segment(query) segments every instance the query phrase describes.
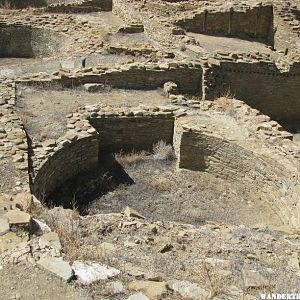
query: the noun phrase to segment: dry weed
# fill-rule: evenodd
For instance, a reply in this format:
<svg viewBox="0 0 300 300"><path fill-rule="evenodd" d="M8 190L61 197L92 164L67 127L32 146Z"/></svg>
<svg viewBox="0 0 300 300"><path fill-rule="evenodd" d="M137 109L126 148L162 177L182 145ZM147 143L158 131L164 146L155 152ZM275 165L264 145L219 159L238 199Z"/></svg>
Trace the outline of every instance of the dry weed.
<svg viewBox="0 0 300 300"><path fill-rule="evenodd" d="M231 91L229 87L225 87L227 88L223 88L225 89L222 91L220 96L225 98L231 99L235 98L235 94Z"/></svg>
<svg viewBox="0 0 300 300"><path fill-rule="evenodd" d="M80 248L79 225L79 214L74 204L72 211L71 209L64 209L60 207L55 207L51 209L41 204L37 205L33 204L30 209L30 212L33 217L43 220L53 231L57 233L60 239L64 252L69 260L73 261L77 259L80 255Z"/></svg>
<svg viewBox="0 0 300 300"><path fill-rule="evenodd" d="M17 8L9 1L7 0L0 3L0 9L5 10L14 10Z"/></svg>
<svg viewBox="0 0 300 300"><path fill-rule="evenodd" d="M165 141L161 140L160 141L153 145L153 158L156 160L173 160L175 157L174 151L172 145L166 143Z"/></svg>
<svg viewBox="0 0 300 300"><path fill-rule="evenodd" d="M169 181L163 178L155 178L149 182L149 185L153 188L158 192L164 192L169 191L171 190L171 186Z"/></svg>
<svg viewBox="0 0 300 300"><path fill-rule="evenodd" d="M145 151L138 152L134 151L133 151L129 153L124 153L122 152L115 154L115 158L123 167L135 165L148 159L149 159L149 153L148 153Z"/></svg>
<svg viewBox="0 0 300 300"><path fill-rule="evenodd" d="M224 293L229 284L230 283L225 280L224 281L224 277L221 277L216 268L204 262L200 268L199 270L196 270L196 274L197 274L199 278L199 282L204 284L209 287L211 294L209 299L213 299L215 297Z"/></svg>

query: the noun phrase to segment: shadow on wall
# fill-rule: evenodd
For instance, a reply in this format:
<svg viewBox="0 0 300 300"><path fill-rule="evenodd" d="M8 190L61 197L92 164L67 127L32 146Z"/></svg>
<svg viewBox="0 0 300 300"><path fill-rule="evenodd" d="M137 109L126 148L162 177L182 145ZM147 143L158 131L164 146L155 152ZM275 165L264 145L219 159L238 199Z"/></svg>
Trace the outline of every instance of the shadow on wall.
<svg viewBox="0 0 300 300"><path fill-rule="evenodd" d="M127 185L135 184L133 180L116 160L113 154L109 153L102 153L99 156L99 161L98 166L89 170L80 173L67 180L53 191L45 200L46 204L50 206L62 206L65 208L71 208L76 207L82 215L88 213L87 209L90 203L109 192L117 188L120 184Z"/></svg>
<svg viewBox="0 0 300 300"><path fill-rule="evenodd" d="M214 12L206 10L196 14L192 17L182 19L176 22L177 25L188 31L198 33L217 36L238 37L244 39L249 39L263 42L270 45L274 46L273 19L273 5L264 5L250 8L245 11L236 11L232 9L222 12Z"/></svg>
<svg viewBox="0 0 300 300"><path fill-rule="evenodd" d="M0 0L0 7L6 8L9 9L21 9L31 7L43 7L47 6L47 1L45 0Z"/></svg>
<svg viewBox="0 0 300 300"><path fill-rule="evenodd" d="M31 26L5 25L0 25L0 57L28 58L49 57L61 52L63 48L65 51L68 47L68 40L60 34L52 32L48 30L44 30L30 27Z"/></svg>
<svg viewBox="0 0 300 300"><path fill-rule="evenodd" d="M33 58L34 54L31 43L32 37L32 31L30 27L6 26L4 27L0 27L0 57L5 57L28 58Z"/></svg>
<svg viewBox="0 0 300 300"><path fill-rule="evenodd" d="M33 180L32 190L36 197L44 201L50 205L62 205L67 208L75 204L83 214L89 202L114 189L121 184L129 185L134 183L133 179L128 175L120 164L114 159L114 153L118 152L122 150L130 152L134 150L152 150L152 146L159 141L163 140L170 144L172 143L174 127L174 118L173 114L163 113L160 115L155 114L146 116L125 116L90 119L91 123L98 132L97 135L83 137L66 144L47 159L38 171Z"/></svg>

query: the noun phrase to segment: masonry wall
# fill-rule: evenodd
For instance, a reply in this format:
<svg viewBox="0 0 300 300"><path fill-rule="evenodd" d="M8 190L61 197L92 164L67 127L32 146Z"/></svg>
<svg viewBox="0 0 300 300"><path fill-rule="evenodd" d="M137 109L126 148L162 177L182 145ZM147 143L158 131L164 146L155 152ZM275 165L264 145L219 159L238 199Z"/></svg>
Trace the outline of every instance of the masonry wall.
<svg viewBox="0 0 300 300"><path fill-rule="evenodd" d="M10 6L11 8L24 9L22 8L33 7L42 7L47 5L47 1L45 0L0 0L0 5L6 6Z"/></svg>
<svg viewBox="0 0 300 300"><path fill-rule="evenodd" d="M59 79L58 83L62 84L68 87L77 86L86 83L101 83L116 88L139 89L147 89L145 90L155 89L159 87L163 87L163 83L170 81L177 83L180 92L184 93L201 94L202 92L202 69L201 65L194 67L186 65L179 65L175 63L174 64L166 65L162 67L158 65L148 66L138 65L140 66L130 66L120 70L111 70L98 74L85 74L81 77L74 78L66 76L62 76L62 79Z"/></svg>
<svg viewBox="0 0 300 300"><path fill-rule="evenodd" d="M271 158L263 157L236 144L220 137L209 134L196 129L188 128L184 128L177 122L175 126L174 141L174 146L178 159L178 167L197 171L201 171L210 173L218 177L234 182L234 184L241 184L247 186L252 193L260 195L262 200L270 203L277 212L284 222L291 224L294 226L299 226L298 214L296 208L293 209L297 193L293 177L289 170L278 162L274 163Z"/></svg>
<svg viewBox="0 0 300 300"><path fill-rule="evenodd" d="M37 173L33 183L33 192L37 197L39 199L43 199L46 197L68 179L71 178L81 172L97 166L98 162L98 152L99 142L97 136L89 136L72 142L54 153L51 157L50 156L40 168Z"/></svg>
<svg viewBox="0 0 300 300"><path fill-rule="evenodd" d="M110 117L90 119L90 122L94 128L99 132L99 147L100 151L108 151L117 152L122 150L126 151L139 150L151 150L153 145L158 141L163 140L172 145L174 125L174 119L172 113L168 113L164 114L144 116L120 117L116 118Z"/></svg>
<svg viewBox="0 0 300 300"><path fill-rule="evenodd" d="M76 3L70 3L68 4L60 3L56 5L52 5L48 6L46 10L47 12L58 13L86 13L98 11L112 11L112 0L87 0Z"/></svg>
<svg viewBox="0 0 300 300"><path fill-rule="evenodd" d="M68 40L61 35L50 31L34 28L27 26L10 25L0 24L0 57L32 58L37 57L47 57L59 52L63 50L60 49L62 48L66 49L68 44Z"/></svg>
<svg viewBox="0 0 300 300"><path fill-rule="evenodd" d="M0 24L0 57L18 57L29 58L34 57L34 53L31 44L32 36L32 32L30 27L6 26Z"/></svg>
<svg viewBox="0 0 300 300"><path fill-rule="evenodd" d="M241 99L251 106L270 116L272 118L276 120L288 121L299 120L300 116L300 64L296 64L287 72L283 72L278 69L274 63L263 62L251 63L221 62L220 65L214 65L209 68L204 76L204 95L206 99L212 100L218 97L223 93L228 91L238 99Z"/></svg>
<svg viewBox="0 0 300 300"><path fill-rule="evenodd" d="M232 9L228 11L222 11L218 12L212 11L204 11L196 14L192 17L187 17L184 19L177 21L177 25L178 25L188 31L198 33L213 35L221 35L245 38L249 38L263 41L269 44L273 45L273 7L270 5L262 6L252 7L244 11L236 11Z"/></svg>

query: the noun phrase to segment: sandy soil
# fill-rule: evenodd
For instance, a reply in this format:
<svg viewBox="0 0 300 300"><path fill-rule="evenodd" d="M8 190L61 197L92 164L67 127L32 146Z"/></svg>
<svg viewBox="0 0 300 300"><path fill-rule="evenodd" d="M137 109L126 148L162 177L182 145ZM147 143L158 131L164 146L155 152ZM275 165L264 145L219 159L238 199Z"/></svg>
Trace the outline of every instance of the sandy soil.
<svg viewBox="0 0 300 300"><path fill-rule="evenodd" d="M109 92L95 93L88 93L80 89L59 91L53 90L37 90L27 87L18 87L19 96L17 102L17 108L20 115L30 136L35 140L42 140L48 138L58 138L66 131L66 115L76 110L79 106L83 106L89 104L96 104L100 103L115 106L121 105L124 106L138 106L139 104L148 105L164 105L169 103L167 98L163 96L161 91L157 90L149 91L121 90L115 89Z"/></svg>

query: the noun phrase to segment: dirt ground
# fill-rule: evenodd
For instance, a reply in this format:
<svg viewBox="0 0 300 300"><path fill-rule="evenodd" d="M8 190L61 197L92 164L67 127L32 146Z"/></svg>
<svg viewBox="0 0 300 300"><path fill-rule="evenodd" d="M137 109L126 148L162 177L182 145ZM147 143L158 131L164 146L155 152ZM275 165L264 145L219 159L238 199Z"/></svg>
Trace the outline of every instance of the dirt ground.
<svg viewBox="0 0 300 300"><path fill-rule="evenodd" d="M168 99L164 96L160 90L143 91L114 89L110 91L106 91L97 93L88 93L81 89L63 90L64 91L54 90L44 90L34 89L30 87L18 87L19 96L17 102L17 109L28 132L33 140L42 140L52 138L57 138L63 135L66 129L66 124L67 120L66 115L74 111L81 106L96 104L108 104L112 106L137 106L141 104L146 105L163 105L168 103Z"/></svg>
<svg viewBox="0 0 300 300"><path fill-rule="evenodd" d="M150 160L130 166L126 166L125 170L130 177L134 180L135 184L129 185L122 185L95 201L90 208L91 213L106 213L122 211L127 205L138 210L141 214L154 221L163 220L193 224L197 225L204 224L210 221L221 222L238 225L252 225L265 223L265 225L282 225L281 221L275 211L255 195L251 194L251 189L237 184L233 184L227 181L217 178L210 174L185 170L176 171L175 162L169 163L152 160Z"/></svg>
<svg viewBox="0 0 300 300"><path fill-rule="evenodd" d="M216 36L212 36L194 33L189 32L188 35L193 38L197 41L199 45L199 49L203 49L203 52L215 53L224 51L225 52L236 52L234 51L241 52L258 51L261 53L274 54L265 44L253 41L244 40L236 38L220 37Z"/></svg>
<svg viewBox="0 0 300 300"><path fill-rule="evenodd" d="M35 299L52 300L78 300L85 300L90 299L85 291L76 288L71 284L68 285L57 277L49 273L44 271L38 267L27 264L28 265L19 265L1 268L0 269L0 279L1 283L0 292L0 300L16 299L31 300Z"/></svg>

